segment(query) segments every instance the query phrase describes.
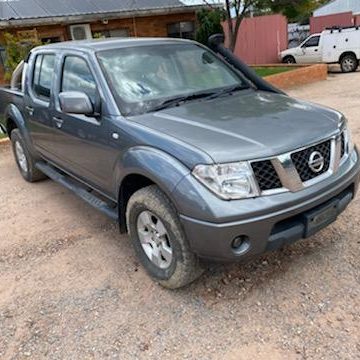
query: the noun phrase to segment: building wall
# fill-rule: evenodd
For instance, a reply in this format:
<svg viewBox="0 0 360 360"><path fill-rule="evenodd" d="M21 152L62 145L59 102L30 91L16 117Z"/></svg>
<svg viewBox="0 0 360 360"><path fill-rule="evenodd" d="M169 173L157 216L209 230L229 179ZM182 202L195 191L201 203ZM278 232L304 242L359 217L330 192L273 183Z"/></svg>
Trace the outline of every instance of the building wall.
<svg viewBox="0 0 360 360"><path fill-rule="evenodd" d="M313 33L318 33L322 32L325 28L329 27L338 26L353 26L354 24L354 20L353 13L351 12L343 12L345 13L341 13L323 16L311 17L310 20L310 32Z"/></svg>
<svg viewBox="0 0 360 360"><path fill-rule="evenodd" d="M269 15L251 18L247 18L242 21L239 31L237 42L234 53L244 61L249 64L269 64L279 62L278 53L283 50L288 48L288 23L286 18L281 15ZM227 24L223 23L225 34L227 33Z"/></svg>
<svg viewBox="0 0 360 360"><path fill-rule="evenodd" d="M194 11L187 13L181 13L143 17L121 19L109 20L107 24L100 21L90 23L92 32L94 33L106 30L111 30L128 29L129 36L148 37L167 37L167 25L172 23L186 21L196 21L196 16ZM0 41L1 43L3 31L8 31L12 33L16 33L24 31L36 29L37 35L39 39L53 37L59 37L61 41L71 40L70 36L69 25L59 25L29 27L27 28L18 28L0 31Z"/></svg>

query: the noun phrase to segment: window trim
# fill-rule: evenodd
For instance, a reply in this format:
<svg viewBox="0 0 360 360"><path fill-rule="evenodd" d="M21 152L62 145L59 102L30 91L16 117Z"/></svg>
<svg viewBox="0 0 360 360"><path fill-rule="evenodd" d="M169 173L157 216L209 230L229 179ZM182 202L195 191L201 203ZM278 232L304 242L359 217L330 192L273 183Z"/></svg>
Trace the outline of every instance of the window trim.
<svg viewBox="0 0 360 360"><path fill-rule="evenodd" d="M319 46L320 40L320 35L314 35L310 37L306 40L305 41L302 45L302 47L306 48L317 47ZM313 39L315 38L318 38L318 41L317 45L306 46L307 43Z"/></svg>
<svg viewBox="0 0 360 360"><path fill-rule="evenodd" d="M34 53L34 58L31 63L30 85L29 90L30 97L31 97L33 101L37 101L40 105L46 106L48 107L54 94L55 76L57 65L57 54L54 52L50 52L47 51L43 52L38 52ZM35 67L37 59L40 55L41 56L43 57L47 55L54 56L54 71L52 75L52 85L50 89L50 94L49 98L44 97L40 96L36 93L34 89L34 85ZM42 58L40 69L40 74L43 60Z"/></svg>
<svg viewBox="0 0 360 360"><path fill-rule="evenodd" d="M96 101L94 107L96 112L96 108L102 109L102 93L100 85L97 77L91 66L91 63L87 57L81 54L73 52L67 51L61 54L59 69L60 69L60 75L57 81L55 94L55 103L56 111L63 113L61 108L59 99L59 95L62 91L62 87L64 71L65 62L67 57L75 57L79 58L84 61L88 67L91 74L95 82L96 86ZM85 119L91 119L91 116L86 116ZM81 115L77 116L81 118L85 117Z"/></svg>
<svg viewBox="0 0 360 360"><path fill-rule="evenodd" d="M89 65L88 61L82 57L78 55L65 54L62 60L61 68L61 72L59 88L59 94L63 92L62 88L63 86L64 75L64 71L66 60L67 58L72 57L78 58L84 61L88 69L92 76L95 83L96 91L98 93L99 93L98 89L98 85L95 77L90 66Z"/></svg>

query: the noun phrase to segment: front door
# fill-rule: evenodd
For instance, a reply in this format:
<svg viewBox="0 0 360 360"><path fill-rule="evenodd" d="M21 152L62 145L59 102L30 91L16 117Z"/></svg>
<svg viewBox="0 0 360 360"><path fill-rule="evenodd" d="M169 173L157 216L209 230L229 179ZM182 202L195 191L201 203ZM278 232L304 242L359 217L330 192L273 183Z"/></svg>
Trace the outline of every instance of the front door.
<svg viewBox="0 0 360 360"><path fill-rule="evenodd" d="M113 148L109 146L110 140L109 136L108 123L106 117L99 115L90 116L64 113L61 109L58 103L53 112L53 124L54 128L53 149L57 159L56 162L62 169L69 172L90 184L96 188L105 192L111 191L110 186L112 178L112 174L113 164L112 159L114 155ZM99 100L99 94L96 80L89 66L86 58L75 55L69 55L64 57L62 66L63 72L60 80L59 92L82 92L88 95L95 108Z"/></svg>
<svg viewBox="0 0 360 360"><path fill-rule="evenodd" d="M320 35L316 35L309 37L300 47L297 56L297 63L317 63L321 62L322 58L321 49L319 45L320 39Z"/></svg>

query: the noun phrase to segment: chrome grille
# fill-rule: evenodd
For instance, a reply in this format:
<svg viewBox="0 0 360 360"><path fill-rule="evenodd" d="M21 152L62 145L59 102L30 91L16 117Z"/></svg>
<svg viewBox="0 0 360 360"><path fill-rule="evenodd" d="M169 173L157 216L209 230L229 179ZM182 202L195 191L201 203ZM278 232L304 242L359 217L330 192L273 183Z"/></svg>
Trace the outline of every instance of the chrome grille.
<svg viewBox="0 0 360 360"><path fill-rule="evenodd" d="M301 151L293 153L291 156L291 158L302 181L305 182L310 180L328 171L329 169L331 158L331 141L329 140L322 143L305 149ZM309 165L309 159L311 154L316 151L317 151L323 156L324 160L324 165L321 171L317 172L312 171Z"/></svg>
<svg viewBox="0 0 360 360"><path fill-rule="evenodd" d="M346 136L343 131L340 135L336 135L325 141L293 152L285 153L272 158L250 162L261 193L267 194L276 193L284 191L298 191L305 187L309 186L329 176L337 171L340 165L340 161L347 157L347 141ZM324 161L323 167L320 171L315 172L310 168L309 163L311 155L316 151L323 155Z"/></svg>
<svg viewBox="0 0 360 360"><path fill-rule="evenodd" d="M252 167L258 183L260 190L263 191L274 189L283 187L278 175L275 169L270 160L266 160L264 161L252 162Z"/></svg>

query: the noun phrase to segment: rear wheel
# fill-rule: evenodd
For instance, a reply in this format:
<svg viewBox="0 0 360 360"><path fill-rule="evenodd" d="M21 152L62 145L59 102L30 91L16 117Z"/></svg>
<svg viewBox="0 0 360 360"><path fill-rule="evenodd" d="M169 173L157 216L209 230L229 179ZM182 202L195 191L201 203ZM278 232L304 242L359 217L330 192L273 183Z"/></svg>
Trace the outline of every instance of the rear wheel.
<svg viewBox="0 0 360 360"><path fill-rule="evenodd" d="M353 54L346 54L341 58L340 63L341 69L343 73L355 72L357 69L359 63L355 55Z"/></svg>
<svg viewBox="0 0 360 360"><path fill-rule="evenodd" d="M190 283L200 276L202 271L198 258L190 249L178 217L174 208L170 201L162 191L156 186L152 185L136 192L130 199L127 208L126 216L129 234L138 257L143 266L152 278L164 287L173 289L182 287Z"/></svg>
<svg viewBox="0 0 360 360"><path fill-rule="evenodd" d="M286 56L285 58L284 56L283 63L288 64L295 64L296 62L295 58L292 56Z"/></svg>
<svg viewBox="0 0 360 360"><path fill-rule="evenodd" d="M10 135L13 151L17 165L22 176L26 181L31 182L35 182L46 178L46 176L35 167L35 163L33 158L28 150L25 142L19 130L20 129L13 129Z"/></svg>

